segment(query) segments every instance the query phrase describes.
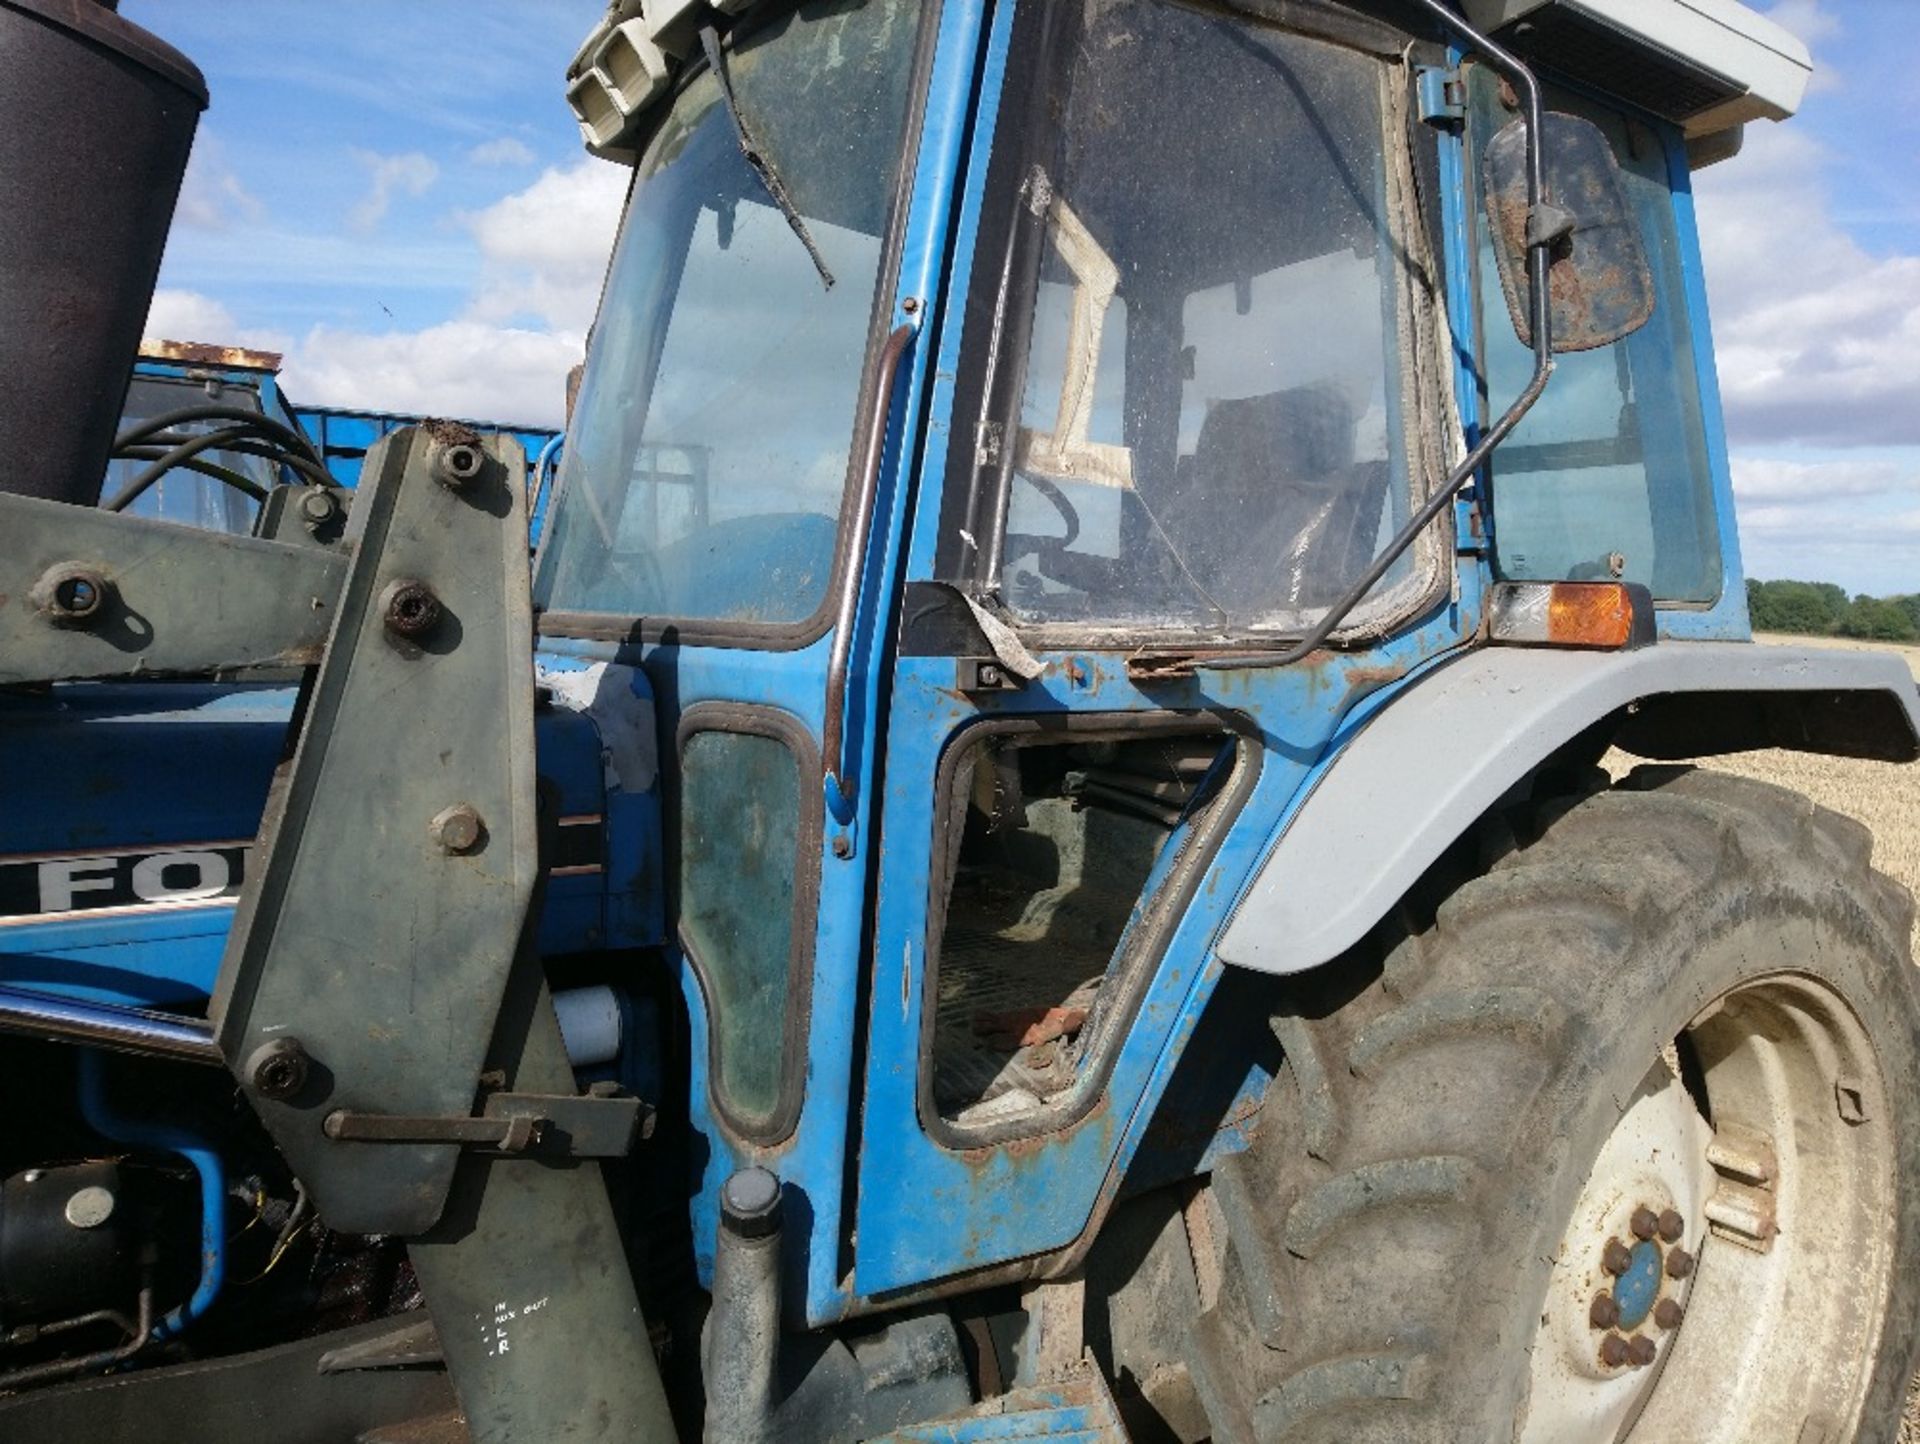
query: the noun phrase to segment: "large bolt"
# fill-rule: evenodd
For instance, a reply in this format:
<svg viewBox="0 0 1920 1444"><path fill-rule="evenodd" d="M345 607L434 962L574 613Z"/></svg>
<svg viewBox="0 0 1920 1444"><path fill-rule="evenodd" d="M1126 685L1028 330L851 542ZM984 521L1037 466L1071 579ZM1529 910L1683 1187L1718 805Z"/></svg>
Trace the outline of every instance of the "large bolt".
<svg viewBox="0 0 1920 1444"><path fill-rule="evenodd" d="M1659 1220L1653 1210L1641 1205L1634 1210L1629 1226L1634 1238L1644 1241L1652 1239L1657 1231Z"/></svg>
<svg viewBox="0 0 1920 1444"><path fill-rule="evenodd" d="M1628 1361L1636 1368L1643 1368L1652 1364L1657 1356L1657 1347L1652 1340L1642 1335L1635 1335L1627 1344Z"/></svg>
<svg viewBox="0 0 1920 1444"><path fill-rule="evenodd" d="M310 1059L299 1040L291 1036L283 1036L262 1044L253 1051L245 1065L249 1085L262 1097L282 1101L292 1098L304 1088L309 1075Z"/></svg>
<svg viewBox="0 0 1920 1444"><path fill-rule="evenodd" d="M432 453L430 465L431 473L436 481L452 490L462 490L482 472L485 460L484 454L477 445L461 442L450 444L436 444Z"/></svg>
<svg viewBox="0 0 1920 1444"><path fill-rule="evenodd" d="M1659 1214L1656 1227L1662 1241L1670 1244L1679 1242L1684 1233L1684 1218L1674 1209L1666 1209Z"/></svg>
<svg viewBox="0 0 1920 1444"><path fill-rule="evenodd" d="M388 584L381 601L383 620L388 630L403 638L417 640L432 632L441 620L442 608L438 598L424 583L409 579L401 579Z"/></svg>
<svg viewBox="0 0 1920 1444"><path fill-rule="evenodd" d="M99 569L75 563L61 563L49 569L29 591L29 600L48 621L58 626L89 627L101 620L112 593L112 585Z"/></svg>
<svg viewBox="0 0 1920 1444"><path fill-rule="evenodd" d="M485 834L484 822L476 810L470 804L462 803L445 808L430 821L431 838L447 853L457 855L469 854L480 844Z"/></svg>
<svg viewBox="0 0 1920 1444"><path fill-rule="evenodd" d="M1618 1304L1613 1295L1604 1293L1595 1296L1590 1306L1589 1317L1591 1326L1597 1329L1610 1330L1619 1322L1620 1312Z"/></svg>
<svg viewBox="0 0 1920 1444"><path fill-rule="evenodd" d="M1600 1360L1607 1368L1622 1368L1629 1362L1629 1347L1626 1340L1617 1334L1609 1334L1600 1342Z"/></svg>
<svg viewBox="0 0 1920 1444"><path fill-rule="evenodd" d="M1693 1256L1682 1249L1675 1247L1667 1251L1665 1262L1665 1270L1667 1275L1675 1279L1685 1279L1694 1271L1695 1263Z"/></svg>
<svg viewBox="0 0 1920 1444"><path fill-rule="evenodd" d="M1663 1330L1670 1331L1679 1327L1684 1318L1684 1309L1675 1299L1663 1298L1656 1305L1653 1314L1656 1324Z"/></svg>
<svg viewBox="0 0 1920 1444"><path fill-rule="evenodd" d="M1632 1253L1624 1243L1617 1239L1609 1239L1604 1248L1602 1258L1602 1267L1608 1273L1615 1276L1625 1275L1631 1265Z"/></svg>
<svg viewBox="0 0 1920 1444"><path fill-rule="evenodd" d="M300 499L300 514L309 526L320 526L333 519L338 511L338 504L333 496L323 488L316 486L307 489Z"/></svg>

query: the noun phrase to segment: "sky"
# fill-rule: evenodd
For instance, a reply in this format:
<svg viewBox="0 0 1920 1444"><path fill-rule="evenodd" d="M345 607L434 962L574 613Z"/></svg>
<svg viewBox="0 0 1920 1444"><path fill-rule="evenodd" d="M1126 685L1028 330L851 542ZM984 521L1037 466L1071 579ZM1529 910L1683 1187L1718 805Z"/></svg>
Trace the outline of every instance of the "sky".
<svg viewBox="0 0 1920 1444"><path fill-rule="evenodd" d="M628 172L585 155L562 92L564 66L604 8L602 0L284 0L123 0L121 12L184 50L205 72L214 101L201 123L148 327L150 334L284 351L284 387L298 401L558 425L566 371L582 355ZM1802 113L1786 125L1750 125L1742 154L1697 176L1696 191L1746 568L1753 577L1829 580L1875 595L1920 591L1920 80L1920 4L1913 0L1776 0L1758 6L1813 47L1817 74Z"/></svg>

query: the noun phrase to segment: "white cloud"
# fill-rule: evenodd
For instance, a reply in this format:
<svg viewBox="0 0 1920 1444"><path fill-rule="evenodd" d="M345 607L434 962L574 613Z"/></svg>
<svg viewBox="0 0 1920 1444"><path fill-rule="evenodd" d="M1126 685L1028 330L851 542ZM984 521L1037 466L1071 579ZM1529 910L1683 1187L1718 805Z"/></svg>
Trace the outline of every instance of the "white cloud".
<svg viewBox="0 0 1920 1444"><path fill-rule="evenodd" d="M629 171L586 159L570 167L548 169L529 185L462 219L481 257L480 273L457 318L416 331L364 331L336 325L317 325L296 340L276 336L270 348L286 352L283 380L296 402L554 426L563 421L565 376L581 358L617 224ZM148 332L183 339L266 346L226 305L200 292L169 289L157 294ZM374 173L375 187L356 220L375 219L398 192L420 194L438 173L425 157L361 155Z"/></svg>
<svg viewBox="0 0 1920 1444"><path fill-rule="evenodd" d="M295 348L284 371L288 393L300 402L535 425L559 425L564 415L564 384L567 371L582 358L581 334L495 326L471 320L456 320L415 332L369 334L316 326Z"/></svg>
<svg viewBox="0 0 1920 1444"><path fill-rule="evenodd" d="M535 317L550 328L584 331L591 322L617 226L630 171L588 158L567 167L546 169L531 185L466 218L484 259L483 279L468 309L478 319L498 322Z"/></svg>
<svg viewBox="0 0 1920 1444"><path fill-rule="evenodd" d="M397 193L418 198L429 189L438 177L439 169L435 162L421 152L407 152L391 156L357 149L353 155L371 171L370 192L349 212L348 221L357 231L372 231L384 217Z"/></svg>
<svg viewBox="0 0 1920 1444"><path fill-rule="evenodd" d="M235 346L282 352L288 348L288 338L281 333L243 326L225 304L202 293L182 289L160 288L154 294L143 333L146 338Z"/></svg>
<svg viewBox="0 0 1920 1444"><path fill-rule="evenodd" d="M1824 180L1833 163L1823 147L1801 132L1763 125L1751 127L1745 154L1698 177L1697 188L1719 367L1729 426L1736 443L1791 442L1829 446L1920 445L1920 254L1872 255L1832 220Z"/></svg>
<svg viewBox="0 0 1920 1444"><path fill-rule="evenodd" d="M227 230L237 223L259 222L265 214L263 204L249 192L226 160L222 144L215 133L203 130L196 137L175 210L174 224L202 230Z"/></svg>
<svg viewBox="0 0 1920 1444"><path fill-rule="evenodd" d="M535 152L518 138L507 136L485 142L474 147L467 153L467 158L472 164L488 167L511 167L531 164L536 159Z"/></svg>
<svg viewBox="0 0 1920 1444"><path fill-rule="evenodd" d="M1920 491L1920 474L1893 461L1844 458L1805 461L1736 455L1731 460L1733 481L1744 519L1756 508L1824 507L1835 500L1881 497L1905 491Z"/></svg>

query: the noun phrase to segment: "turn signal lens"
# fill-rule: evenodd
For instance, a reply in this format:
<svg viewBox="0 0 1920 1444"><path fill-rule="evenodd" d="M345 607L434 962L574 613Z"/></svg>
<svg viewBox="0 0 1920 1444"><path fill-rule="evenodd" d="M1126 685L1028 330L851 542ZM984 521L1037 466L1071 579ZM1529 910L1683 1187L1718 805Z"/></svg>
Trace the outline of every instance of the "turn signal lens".
<svg viewBox="0 0 1920 1444"><path fill-rule="evenodd" d="M1501 583L1493 589L1490 630L1492 641L1512 644L1621 649L1645 644L1654 640L1651 597L1644 587L1630 583L1557 582L1553 583Z"/></svg>

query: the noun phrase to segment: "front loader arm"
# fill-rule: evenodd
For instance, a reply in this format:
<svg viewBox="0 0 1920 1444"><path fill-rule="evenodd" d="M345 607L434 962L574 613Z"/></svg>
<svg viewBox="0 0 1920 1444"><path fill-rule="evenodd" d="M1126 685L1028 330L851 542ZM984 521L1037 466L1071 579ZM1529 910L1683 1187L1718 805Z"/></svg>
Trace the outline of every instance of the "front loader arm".
<svg viewBox="0 0 1920 1444"><path fill-rule="evenodd" d="M339 552L233 539L80 508L0 496L0 520L17 511L32 523L31 540L1 565L0 650L8 682L210 671L266 663L313 662L226 947L210 1018L220 1053L330 1228L406 1238L473 1440L672 1438L663 1390L596 1158L626 1154L640 1127L639 1099L578 1094L529 931L539 872L526 503L518 444L432 423L396 433L368 454L347 541Z"/></svg>

